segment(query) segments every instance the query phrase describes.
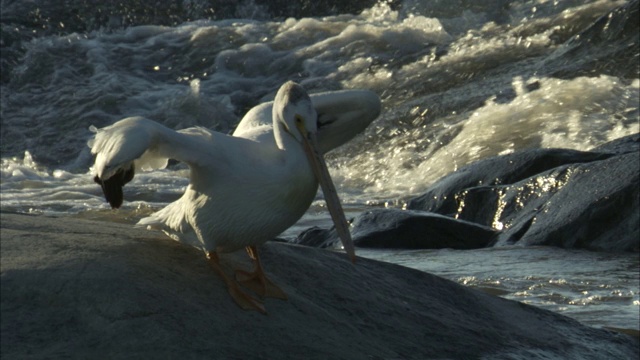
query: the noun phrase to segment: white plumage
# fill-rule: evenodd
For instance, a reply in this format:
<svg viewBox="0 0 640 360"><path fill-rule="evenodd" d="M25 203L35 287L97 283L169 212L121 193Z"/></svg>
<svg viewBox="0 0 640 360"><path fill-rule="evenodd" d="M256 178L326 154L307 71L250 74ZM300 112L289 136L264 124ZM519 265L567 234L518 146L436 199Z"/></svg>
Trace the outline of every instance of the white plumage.
<svg viewBox="0 0 640 360"><path fill-rule="evenodd" d="M346 91L320 94L310 97L302 87L289 81L280 88L273 103L260 104L248 112L232 136L197 127L175 131L146 118L131 117L99 130L89 144L92 153L96 155L94 167L95 180L102 186L106 198L114 208L120 206L123 200L122 186L133 178L135 169L163 168L169 158L187 163L190 169L190 183L182 197L154 214L141 220L139 224L163 230L173 238L203 249L208 255L217 271L221 272L217 259L217 252L228 252L246 248L256 261L256 277L263 277L255 247L276 236L293 224L305 213L316 195L319 180L322 185L326 200L347 251L353 259L354 254L346 222L321 155L347 141L360 132L380 113L380 101L376 95L368 91ZM243 292L221 273L235 301L244 308L265 311L261 304ZM271 282L259 278L260 287L265 288L268 297ZM272 294L280 298L283 294Z"/></svg>

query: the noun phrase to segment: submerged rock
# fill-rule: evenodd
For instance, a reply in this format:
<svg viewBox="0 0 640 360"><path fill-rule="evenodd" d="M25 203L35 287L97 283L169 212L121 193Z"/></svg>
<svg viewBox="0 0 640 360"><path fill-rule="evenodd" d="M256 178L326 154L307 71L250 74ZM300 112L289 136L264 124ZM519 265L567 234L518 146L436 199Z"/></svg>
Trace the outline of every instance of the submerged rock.
<svg viewBox="0 0 640 360"><path fill-rule="evenodd" d="M640 136L636 134L606 144L591 152L556 149L533 149L488 159L471 164L443 178L435 184L423 195L409 202L408 208L437 212L502 230L497 236L494 245L551 245L569 248L581 248L610 251L637 251L640 247Z"/></svg>
<svg viewBox="0 0 640 360"><path fill-rule="evenodd" d="M355 265L350 263L345 254L272 242L260 248L266 273L290 296L288 301L265 299L268 316L240 310L230 298L223 283L208 266L202 252L171 240L161 234L135 228L131 225L66 218L37 217L2 213L1 220L1 358L230 358L253 359L288 358L292 359L463 358L526 358L634 359L640 355L638 339L622 334L586 326L564 316L468 288L430 274L391 264L360 258ZM248 266L244 252L221 256L226 269Z"/></svg>

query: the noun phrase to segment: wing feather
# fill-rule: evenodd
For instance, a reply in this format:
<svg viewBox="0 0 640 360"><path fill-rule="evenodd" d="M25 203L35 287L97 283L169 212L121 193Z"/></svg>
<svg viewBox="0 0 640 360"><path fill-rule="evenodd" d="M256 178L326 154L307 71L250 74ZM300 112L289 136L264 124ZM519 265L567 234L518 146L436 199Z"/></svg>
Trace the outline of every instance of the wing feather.
<svg viewBox="0 0 640 360"><path fill-rule="evenodd" d="M201 128L193 128L177 131L168 128L154 121L141 117L129 117L121 120L110 126L100 129L91 128L97 135L87 143L91 148L91 153L96 156L93 172L95 176L94 180L101 185L105 197L113 208L121 206L123 199L122 187L133 178L136 168L146 170L166 167L169 158L185 162L191 166L211 162L210 156L215 153L214 144L211 131Z"/></svg>
<svg viewBox="0 0 640 360"><path fill-rule="evenodd" d="M378 117L381 111L381 101L377 94L367 90L343 90L313 94L309 96L318 115L318 141L321 152L325 153L347 142L360 133L374 120ZM273 102L266 102L252 108L242 119L234 132L234 136L250 138L255 138L262 135L266 129L270 129L272 125L272 114Z"/></svg>

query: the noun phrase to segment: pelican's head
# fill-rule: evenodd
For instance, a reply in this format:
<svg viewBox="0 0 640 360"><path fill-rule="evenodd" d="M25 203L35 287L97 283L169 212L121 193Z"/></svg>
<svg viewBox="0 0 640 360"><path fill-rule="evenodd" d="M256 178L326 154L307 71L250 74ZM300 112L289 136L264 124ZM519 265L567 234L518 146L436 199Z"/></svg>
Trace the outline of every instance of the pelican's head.
<svg viewBox="0 0 640 360"><path fill-rule="evenodd" d="M326 202L337 232L345 249L351 260L355 262L355 252L345 216L325 162L317 142L317 113L307 92L299 85L290 81L282 85L276 95L273 106L274 132L278 144L282 149L280 129L291 135L297 141L301 143L315 175L322 188Z"/></svg>
<svg viewBox="0 0 640 360"><path fill-rule="evenodd" d="M273 108L273 114L274 120L284 126L284 130L295 138L298 142L302 143L304 138L311 134L317 133L317 115L310 98L308 94L303 87L292 81L289 81L281 86L275 97Z"/></svg>

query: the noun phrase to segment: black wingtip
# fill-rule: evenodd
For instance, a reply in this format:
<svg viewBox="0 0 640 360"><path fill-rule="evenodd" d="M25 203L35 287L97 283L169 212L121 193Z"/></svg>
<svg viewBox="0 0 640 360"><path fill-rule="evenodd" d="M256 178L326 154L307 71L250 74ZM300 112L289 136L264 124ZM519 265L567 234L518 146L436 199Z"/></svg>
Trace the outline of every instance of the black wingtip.
<svg viewBox="0 0 640 360"><path fill-rule="evenodd" d="M105 180L101 179L97 176L93 177L95 182L101 185L105 198L112 208L115 209L119 208L123 202L123 186L134 178L134 167L133 165L126 169L120 169L111 177Z"/></svg>

